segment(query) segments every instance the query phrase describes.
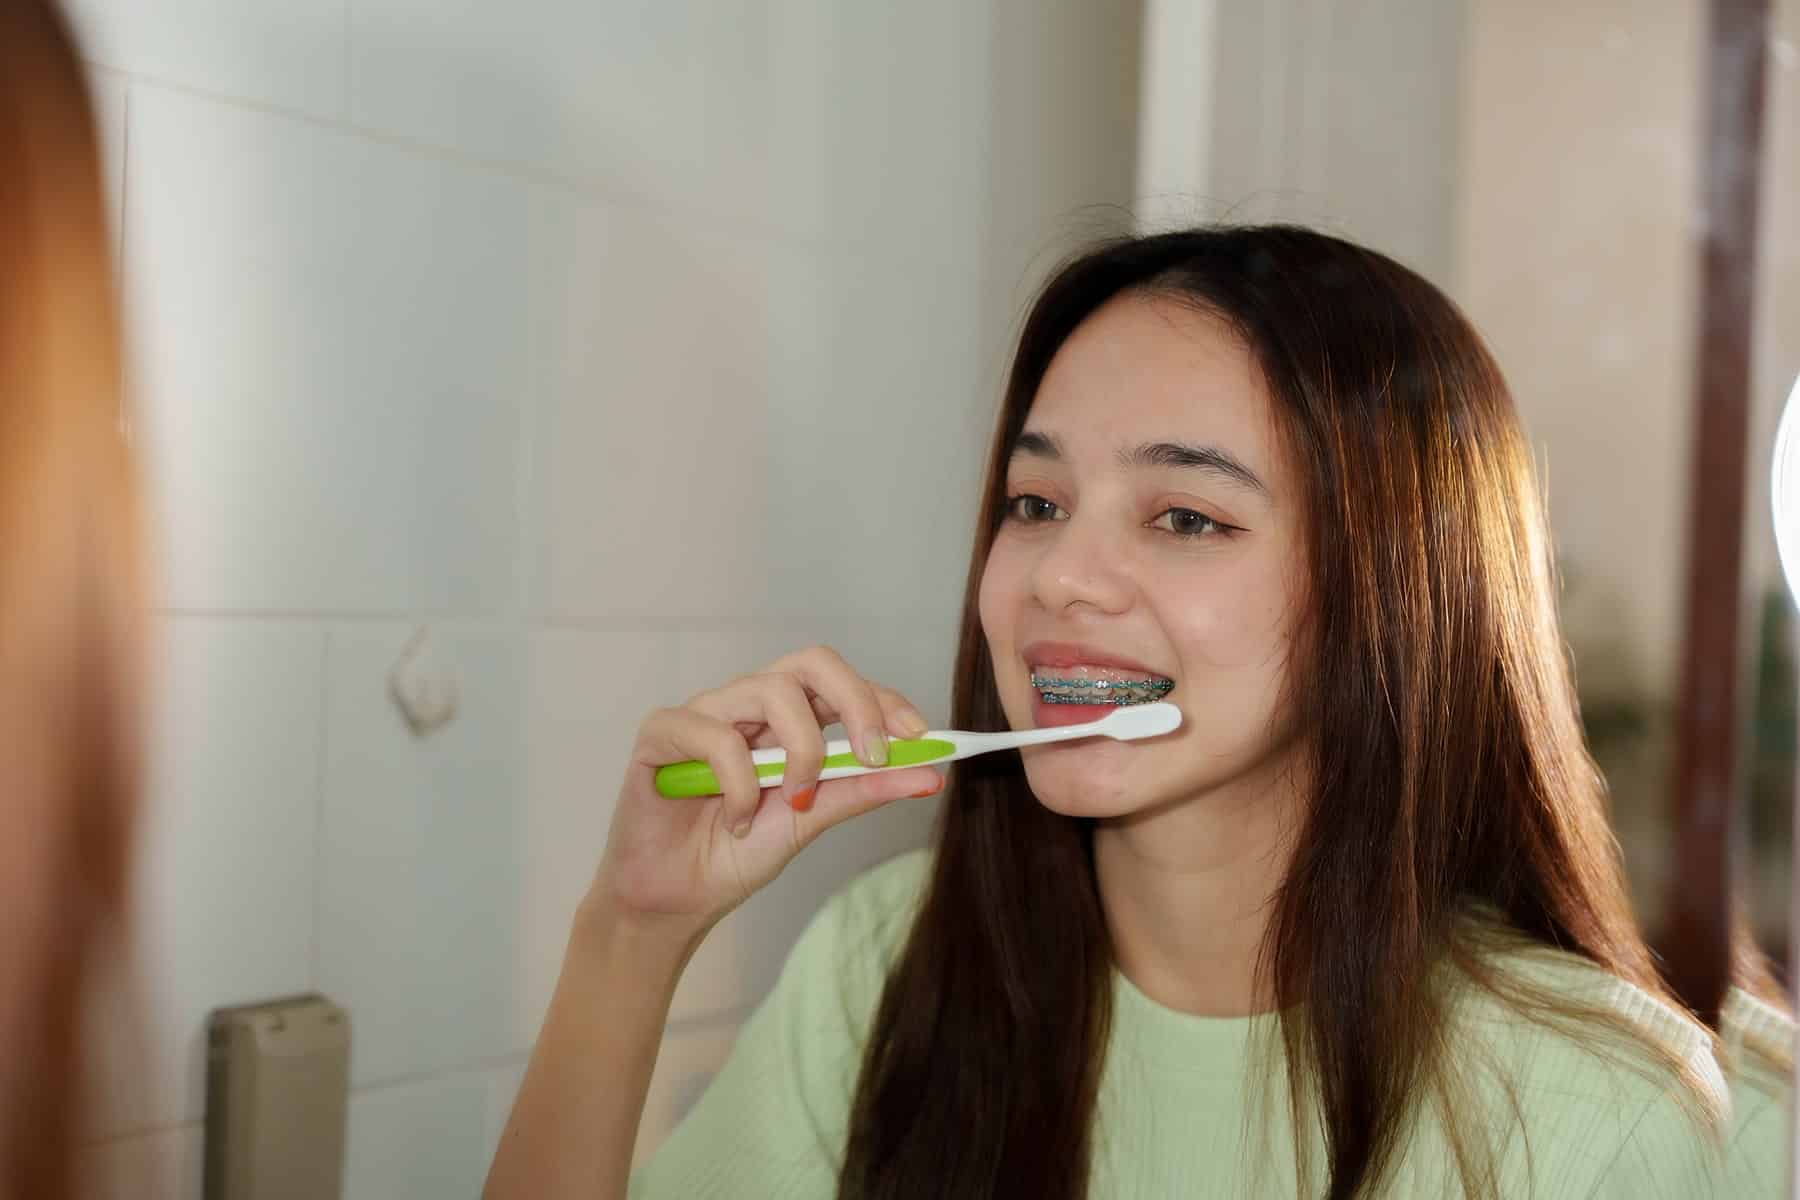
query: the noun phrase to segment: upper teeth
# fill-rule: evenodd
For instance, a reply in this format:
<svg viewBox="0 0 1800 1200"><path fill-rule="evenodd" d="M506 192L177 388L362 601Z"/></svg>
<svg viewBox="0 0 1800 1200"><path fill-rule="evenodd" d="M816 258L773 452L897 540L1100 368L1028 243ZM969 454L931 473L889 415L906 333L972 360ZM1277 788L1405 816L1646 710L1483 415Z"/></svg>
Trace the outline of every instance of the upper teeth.
<svg viewBox="0 0 1800 1200"><path fill-rule="evenodd" d="M1163 677L1128 676L1124 672L1107 668L1077 666L1069 668L1033 668L1031 680L1033 687L1041 693L1044 700L1051 703L1070 702L1109 704L1143 703L1160 698L1173 688L1173 681Z"/></svg>
<svg viewBox="0 0 1800 1200"><path fill-rule="evenodd" d="M1071 667L1061 668L1035 667L1031 670L1034 684L1058 684L1070 686L1092 686L1104 688L1110 685L1127 684L1152 685L1171 682L1164 677L1155 675L1134 675L1118 669L1079 665Z"/></svg>

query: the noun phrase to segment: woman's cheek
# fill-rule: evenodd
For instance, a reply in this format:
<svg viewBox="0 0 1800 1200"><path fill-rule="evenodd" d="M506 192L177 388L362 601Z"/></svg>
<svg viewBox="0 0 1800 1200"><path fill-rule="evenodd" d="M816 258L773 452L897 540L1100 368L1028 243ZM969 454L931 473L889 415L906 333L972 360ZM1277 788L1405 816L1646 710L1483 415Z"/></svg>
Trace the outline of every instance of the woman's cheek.
<svg viewBox="0 0 1800 1200"><path fill-rule="evenodd" d="M1225 671L1267 664L1284 657L1292 626L1291 609L1285 589L1274 585L1276 581L1262 578L1231 581L1211 581L1205 589L1191 588L1186 592L1187 602L1170 614L1174 645L1183 662Z"/></svg>

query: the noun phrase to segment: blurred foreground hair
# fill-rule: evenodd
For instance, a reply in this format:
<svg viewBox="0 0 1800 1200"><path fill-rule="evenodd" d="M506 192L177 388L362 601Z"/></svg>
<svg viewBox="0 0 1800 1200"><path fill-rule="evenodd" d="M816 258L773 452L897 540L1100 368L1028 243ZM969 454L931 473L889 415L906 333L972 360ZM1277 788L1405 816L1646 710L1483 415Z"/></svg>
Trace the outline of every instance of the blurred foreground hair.
<svg viewBox="0 0 1800 1200"><path fill-rule="evenodd" d="M138 725L144 648L142 542L135 475L122 431L119 322L91 99L61 11L43 0L0 0L0 980L0 1197L58 1200L74 1195L73 1160L85 1068L80 1031L83 1003L102 952L124 923L142 747Z"/></svg>

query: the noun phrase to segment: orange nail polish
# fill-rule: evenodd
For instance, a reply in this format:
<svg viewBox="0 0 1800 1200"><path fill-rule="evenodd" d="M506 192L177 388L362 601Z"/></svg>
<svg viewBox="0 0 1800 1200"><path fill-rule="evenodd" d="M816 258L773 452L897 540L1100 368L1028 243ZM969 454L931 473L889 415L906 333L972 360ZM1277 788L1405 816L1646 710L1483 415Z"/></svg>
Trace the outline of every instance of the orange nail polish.
<svg viewBox="0 0 1800 1200"><path fill-rule="evenodd" d="M804 789L793 794L789 801L790 807L797 812L807 812L812 807L813 793L812 789Z"/></svg>
<svg viewBox="0 0 1800 1200"><path fill-rule="evenodd" d="M910 798L919 799L929 797L938 794L942 788L942 782L921 791L913 793Z"/></svg>

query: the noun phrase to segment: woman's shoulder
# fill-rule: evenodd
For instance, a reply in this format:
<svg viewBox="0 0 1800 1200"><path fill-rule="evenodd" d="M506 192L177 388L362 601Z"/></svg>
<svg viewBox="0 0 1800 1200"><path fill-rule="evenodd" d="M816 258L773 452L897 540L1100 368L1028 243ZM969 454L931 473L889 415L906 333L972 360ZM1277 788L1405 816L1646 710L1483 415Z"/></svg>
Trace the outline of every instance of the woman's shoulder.
<svg viewBox="0 0 1800 1200"><path fill-rule="evenodd" d="M1731 1091L1732 1111L1726 1143L1728 1194L1734 1197L1774 1197L1787 1195L1787 1173L1791 1142L1790 1112L1793 1094L1793 1070L1796 1024L1790 1014L1742 990L1733 987L1721 1007L1720 1034L1721 1063Z"/></svg>
<svg viewBox="0 0 1800 1200"><path fill-rule="evenodd" d="M1509 1179L1529 1178L1537 1195L1630 1196L1635 1200L1713 1195L1731 1099L1707 1030L1660 998L1582 957L1544 946L1488 954L1481 962L1483 981L1459 974L1448 1042L1463 1084L1478 1097L1490 1128L1512 1131L1502 1142Z"/></svg>
<svg viewBox="0 0 1800 1200"><path fill-rule="evenodd" d="M1680 1079L1699 1086L1704 1096L1719 1097L1725 1086L1709 1032L1693 1018L1643 988L1578 955L1546 946L1488 954L1483 961L1493 986L1463 982L1456 1011L1461 1027L1501 1053L1527 1078L1547 1076L1559 1092L1579 1094L1589 1085L1614 1103L1629 1097L1651 1098L1669 1091Z"/></svg>

